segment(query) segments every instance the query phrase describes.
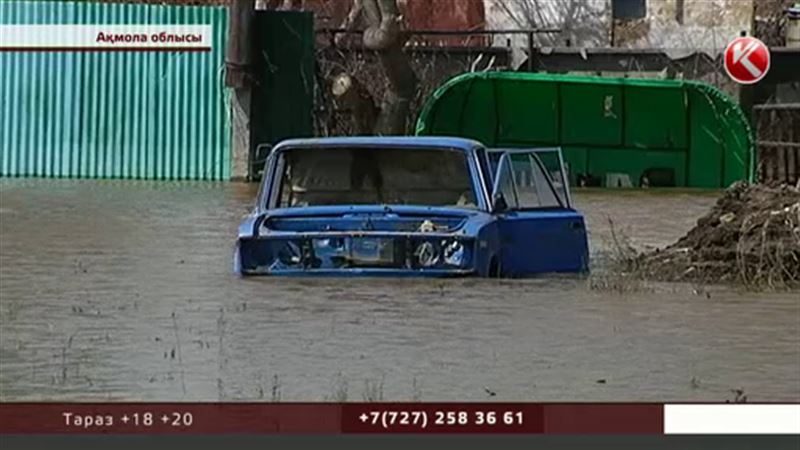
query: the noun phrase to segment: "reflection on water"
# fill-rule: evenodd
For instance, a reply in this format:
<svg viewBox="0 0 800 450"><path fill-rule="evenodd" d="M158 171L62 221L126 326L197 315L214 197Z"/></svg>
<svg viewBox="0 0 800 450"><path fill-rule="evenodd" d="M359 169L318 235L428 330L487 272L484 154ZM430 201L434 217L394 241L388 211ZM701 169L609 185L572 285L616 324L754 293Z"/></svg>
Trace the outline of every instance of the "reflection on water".
<svg viewBox="0 0 800 450"><path fill-rule="evenodd" d="M366 400L581 400L732 400L731 389L744 389L750 400L800 401L800 302L794 293L753 294L722 287L701 288L685 285L656 285L653 292L622 294L592 291L581 278L496 281L472 279L445 280L235 278L230 272L232 243L238 221L250 207L255 187L241 184L17 180L2 179L0 189L0 400L15 400ZM641 247L664 245L682 235L714 200L713 193L616 193L604 191L576 193L577 206L587 214L593 253L600 256L608 243L608 215Z"/></svg>

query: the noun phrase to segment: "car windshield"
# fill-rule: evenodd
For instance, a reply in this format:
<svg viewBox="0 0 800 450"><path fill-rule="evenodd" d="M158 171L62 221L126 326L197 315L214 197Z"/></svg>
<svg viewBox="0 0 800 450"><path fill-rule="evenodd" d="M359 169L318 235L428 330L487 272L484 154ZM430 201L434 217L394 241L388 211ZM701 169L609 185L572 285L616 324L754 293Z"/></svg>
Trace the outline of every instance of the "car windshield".
<svg viewBox="0 0 800 450"><path fill-rule="evenodd" d="M466 154L457 150L414 148L299 148L282 151L282 171L279 186L278 207L296 207L326 205L367 204L450 206L466 208L477 208L475 193L472 184Z"/></svg>

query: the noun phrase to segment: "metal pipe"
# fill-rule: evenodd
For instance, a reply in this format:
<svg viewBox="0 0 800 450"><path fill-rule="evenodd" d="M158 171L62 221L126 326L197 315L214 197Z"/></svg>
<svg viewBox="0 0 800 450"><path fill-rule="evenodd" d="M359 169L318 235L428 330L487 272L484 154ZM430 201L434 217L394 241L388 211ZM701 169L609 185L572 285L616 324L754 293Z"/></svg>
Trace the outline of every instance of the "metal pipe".
<svg viewBox="0 0 800 450"><path fill-rule="evenodd" d="M777 104L762 104L754 105L753 109L761 111L780 110L800 110L800 103L781 103Z"/></svg>
<svg viewBox="0 0 800 450"><path fill-rule="evenodd" d="M412 35L443 35L460 36L483 35L518 34L532 35L536 34L559 33L563 30L556 28L541 28L537 29L511 29L489 30L433 30L429 29L409 30L403 30L404 33ZM316 30L317 33L332 34L342 34L346 33L361 34L364 30L351 30L343 28L320 28Z"/></svg>

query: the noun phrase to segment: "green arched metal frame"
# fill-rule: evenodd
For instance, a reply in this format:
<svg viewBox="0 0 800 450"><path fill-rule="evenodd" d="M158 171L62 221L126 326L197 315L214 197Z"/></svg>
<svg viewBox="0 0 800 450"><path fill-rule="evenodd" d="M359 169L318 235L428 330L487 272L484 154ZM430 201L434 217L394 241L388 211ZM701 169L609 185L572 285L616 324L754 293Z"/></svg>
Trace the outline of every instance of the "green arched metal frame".
<svg viewBox="0 0 800 450"><path fill-rule="evenodd" d="M561 146L574 182L575 174L583 173L601 177L608 173L626 173L635 185L646 169L667 169L673 171L676 186L712 188L725 187L738 180L753 180L755 170L755 150L754 139L747 118L737 103L713 86L694 81L591 77L532 73L487 72L463 74L448 81L436 90L427 101L419 117L416 130L417 135L447 135L474 138L491 147Z"/></svg>

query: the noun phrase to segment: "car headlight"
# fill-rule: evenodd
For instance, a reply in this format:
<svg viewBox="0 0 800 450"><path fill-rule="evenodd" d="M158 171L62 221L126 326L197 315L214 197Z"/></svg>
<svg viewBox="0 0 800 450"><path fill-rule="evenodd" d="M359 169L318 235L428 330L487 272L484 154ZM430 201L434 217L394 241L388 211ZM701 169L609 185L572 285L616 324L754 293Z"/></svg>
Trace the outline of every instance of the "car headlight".
<svg viewBox="0 0 800 450"><path fill-rule="evenodd" d="M331 251L340 252L345 250L345 243L343 239L339 238L323 238L319 239L313 239L312 244L315 251Z"/></svg>
<svg viewBox="0 0 800 450"><path fill-rule="evenodd" d="M443 245L444 251L443 249L444 262L449 265L457 266L461 266L464 261L465 251L464 247L462 243L454 240L449 243Z"/></svg>
<svg viewBox="0 0 800 450"><path fill-rule="evenodd" d="M439 260L439 253L435 246L430 242L422 242L416 249L414 253L416 257L419 264L424 267L430 267L435 265Z"/></svg>

